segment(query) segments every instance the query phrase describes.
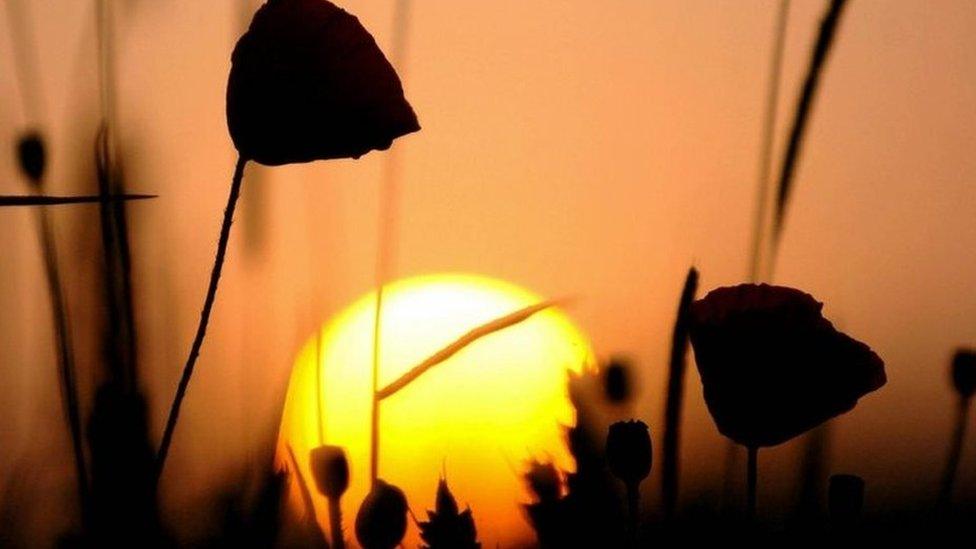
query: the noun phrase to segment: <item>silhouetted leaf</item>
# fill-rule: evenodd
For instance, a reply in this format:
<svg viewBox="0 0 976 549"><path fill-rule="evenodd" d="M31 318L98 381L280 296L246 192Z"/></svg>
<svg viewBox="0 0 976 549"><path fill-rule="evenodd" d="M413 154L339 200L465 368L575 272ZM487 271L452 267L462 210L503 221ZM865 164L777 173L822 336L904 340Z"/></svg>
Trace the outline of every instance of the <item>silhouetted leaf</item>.
<svg viewBox="0 0 976 549"><path fill-rule="evenodd" d="M470 507L461 512L453 495L448 488L446 479L441 478L438 484L436 499L436 510L427 512L429 521L423 522L418 522L421 537L425 544L423 549L479 549L481 544L477 542L476 530Z"/></svg>

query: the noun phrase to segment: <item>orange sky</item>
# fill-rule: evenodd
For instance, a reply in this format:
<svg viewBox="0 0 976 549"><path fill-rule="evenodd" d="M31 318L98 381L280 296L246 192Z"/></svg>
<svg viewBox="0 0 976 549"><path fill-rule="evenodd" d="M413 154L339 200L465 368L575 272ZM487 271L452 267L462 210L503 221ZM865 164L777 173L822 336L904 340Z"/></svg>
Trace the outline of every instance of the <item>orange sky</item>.
<svg viewBox="0 0 976 549"><path fill-rule="evenodd" d="M691 261L701 270L703 289L741 281L745 275L762 110L776 2L493 1L414 0L403 80L424 130L398 142L402 171L397 276L461 270L508 280L545 296L578 295L570 313L601 354L629 353L641 367L646 419L660 433L664 368L673 314L684 273ZM872 345L888 363L889 385L835 425L834 469L858 473L889 496L934 494L953 411L945 371L954 346L976 343L976 154L976 5L968 1L853 1L844 16L809 127L775 280L813 293L841 328ZM274 418L274 390L283 384L296 351L318 324L369 289L373 281L377 210L384 155L373 153L362 159L271 169L250 169L210 332L188 398L166 474L201 491L163 487L167 509L177 511L199 500L248 449L249 435ZM231 49L242 28L241 1L115 2L119 134L130 188L160 194L159 200L132 206L142 350L156 428L160 427L197 319L234 158L224 119L224 94ZM0 211L0 436L0 479L24 456L44 471L61 471L68 440L54 426L59 419L48 314L31 212ZM99 105L92 1L25 0L37 42L52 190L69 193L94 184L76 174L88 170ZM96 284L99 249L95 209L77 208L53 213L65 263L79 355L89 368L98 354L85 314ZM717 481L724 444L707 417L692 368L685 456L689 497ZM786 41L778 141L795 97L823 3L793 2ZM25 120L14 75L9 32L0 33L0 151L10 151ZM791 502L795 443L767 452L762 473L773 484L767 502ZM393 1L342 1L388 50L393 24ZM0 154L0 193L24 193L11 154ZM960 471L960 490L976 488L976 442L971 438ZM53 507L70 476L44 476L45 504ZM266 221L264 231L252 231L254 218ZM0 10L0 28L8 29L8 13Z"/></svg>

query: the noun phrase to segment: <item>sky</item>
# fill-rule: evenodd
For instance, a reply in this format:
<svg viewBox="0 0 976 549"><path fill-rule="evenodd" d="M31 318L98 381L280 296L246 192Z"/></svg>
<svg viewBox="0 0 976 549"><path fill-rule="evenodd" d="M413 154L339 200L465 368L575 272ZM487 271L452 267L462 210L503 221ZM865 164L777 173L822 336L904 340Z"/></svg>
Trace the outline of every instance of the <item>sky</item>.
<svg viewBox="0 0 976 549"><path fill-rule="evenodd" d="M396 143L395 277L442 272L469 272L502 279L544 296L573 296L567 312L591 340L598 356L629 355L640 370L642 417L660 433L670 330L684 274L692 263L701 271L702 290L745 281L769 60L778 1L498 1L414 0L408 15L405 53L398 68L423 130ZM853 0L845 11L813 111L772 281L810 291L839 328L872 346L886 362L889 384L832 425L831 470L861 474L868 481L868 501L934 498L955 409L946 370L955 347L976 344L976 154L976 5L966 0L924 2ZM181 419L162 496L167 511L188 516L254 450L256 433L274 423L290 367L302 345L320 324L373 288L379 208L388 152L358 159L277 168L249 167L212 326ZM224 102L231 51L257 1L134 0L113 3L117 137L130 190L159 194L159 199L131 206L142 363L155 432L159 433L198 317L235 156L225 123ZM57 509L72 484L56 389L50 324L33 211L0 211L0 445L0 479L29 462L38 482L38 509ZM13 33L0 31L0 150L12 151L20 130L38 124L49 138L51 192L70 193L93 190L91 146L98 123L98 71L94 1L18 0L34 39L40 108L27 112L14 68ZM93 371L99 348L92 336L100 254L96 209L53 210L81 369ZM719 481L725 445L702 403L697 374L690 368L684 445L685 499L709 493ZM824 2L798 0L789 10L776 138L778 158ZM763 498L773 507L793 501L798 442L765 452L760 472L772 485ZM347 1L339 4L357 16L389 53L395 24L393 1ZM25 193L12 154L0 154L0 193ZM961 461L960 491L976 489L976 442L971 438ZM11 29L11 10L3 10L0 28ZM97 379L86 372L82 388L89 392Z"/></svg>

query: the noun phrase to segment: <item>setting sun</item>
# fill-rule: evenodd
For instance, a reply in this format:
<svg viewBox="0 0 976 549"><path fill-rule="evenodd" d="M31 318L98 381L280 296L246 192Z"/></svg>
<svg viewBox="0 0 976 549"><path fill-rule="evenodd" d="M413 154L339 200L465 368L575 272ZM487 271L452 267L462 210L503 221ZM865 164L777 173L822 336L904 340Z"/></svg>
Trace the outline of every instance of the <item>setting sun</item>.
<svg viewBox="0 0 976 549"><path fill-rule="evenodd" d="M575 421L566 388L568 370L577 371L594 358L588 341L561 311L549 308L516 325L479 339L381 403L379 477L405 490L413 512L422 520L424 509L433 507L437 479L444 473L461 506L470 504L485 546L510 543L532 536L517 504L525 499L519 474L528 458L552 461L563 470L573 470L573 462L565 447L562 427ZM312 485L308 462L309 450L323 444L342 446L349 455L352 482L343 502L343 515L351 521L369 486L369 460L371 372L375 292L350 305L311 338L297 356L291 378L280 431L282 450L291 445L305 480ZM379 382L383 387L465 333L489 321L542 301L540 297L511 284L477 276L449 274L417 277L393 283L384 291ZM325 499L315 494L314 501L319 522L325 527L327 514ZM290 460L285 450L279 459ZM417 538L412 526L409 538Z"/></svg>

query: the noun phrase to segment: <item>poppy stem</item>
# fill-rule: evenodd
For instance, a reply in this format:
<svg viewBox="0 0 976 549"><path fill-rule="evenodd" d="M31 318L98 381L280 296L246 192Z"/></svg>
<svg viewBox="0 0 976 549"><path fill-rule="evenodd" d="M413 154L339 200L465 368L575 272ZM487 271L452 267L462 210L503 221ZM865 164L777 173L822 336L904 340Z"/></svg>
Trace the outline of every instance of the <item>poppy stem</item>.
<svg viewBox="0 0 976 549"><path fill-rule="evenodd" d="M941 510L946 510L949 506L964 442L967 421L972 399L963 397L959 402L954 433L938 499L937 508Z"/></svg>
<svg viewBox="0 0 976 549"><path fill-rule="evenodd" d="M245 166L248 160L244 156L239 156L235 169L223 220L214 263L206 296L196 334L171 407L156 460L156 479L157 485L161 476L183 400L205 336L218 285L225 256L235 209L240 194Z"/></svg>
<svg viewBox="0 0 976 549"><path fill-rule="evenodd" d="M329 515L332 546L335 549L345 549L345 543L342 526L342 518L340 502L339 498L328 498L328 505Z"/></svg>
<svg viewBox="0 0 976 549"><path fill-rule="evenodd" d="M84 450L75 365L64 292L61 284L58 259L51 222L46 209L39 211L38 225L44 256L44 264L49 293L51 298L63 403L66 419L70 430L83 526L88 528L91 523L90 493L88 474Z"/></svg>
<svg viewBox="0 0 976 549"><path fill-rule="evenodd" d="M747 513L748 521L750 525L754 524L756 519L756 504L757 480L758 458L758 448L753 446L748 447L747 472L747 483L748 487L747 498Z"/></svg>
<svg viewBox="0 0 976 549"><path fill-rule="evenodd" d="M639 489L639 482L626 484L629 517L631 538L634 547L637 547L639 538L638 534L639 528L639 506L640 502Z"/></svg>

